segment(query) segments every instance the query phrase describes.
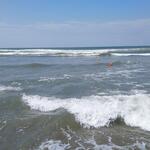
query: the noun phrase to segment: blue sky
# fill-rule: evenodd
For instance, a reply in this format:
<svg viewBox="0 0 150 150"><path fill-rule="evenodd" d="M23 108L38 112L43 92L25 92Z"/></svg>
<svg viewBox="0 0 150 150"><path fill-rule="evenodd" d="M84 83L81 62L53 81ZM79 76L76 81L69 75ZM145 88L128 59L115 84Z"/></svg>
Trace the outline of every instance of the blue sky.
<svg viewBox="0 0 150 150"><path fill-rule="evenodd" d="M150 45L150 0L0 0L0 47L37 47L78 46L99 46L142 45Z"/></svg>

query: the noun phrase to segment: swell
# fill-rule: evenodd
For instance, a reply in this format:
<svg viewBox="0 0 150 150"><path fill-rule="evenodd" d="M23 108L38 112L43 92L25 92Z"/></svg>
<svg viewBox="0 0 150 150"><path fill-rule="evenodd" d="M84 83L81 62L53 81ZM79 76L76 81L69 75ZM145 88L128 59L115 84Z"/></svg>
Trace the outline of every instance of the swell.
<svg viewBox="0 0 150 150"><path fill-rule="evenodd" d="M95 60L95 62L90 64L89 63L85 64L61 64L62 63L58 64L50 64L46 63L48 64L44 63L36 63L20 64L10 64L0 65L0 67L6 68L9 67L7 68L11 68L14 67L12 68L19 67L31 68L46 67L58 67L56 66L65 67L78 67L80 65L80 67L91 66L98 66L96 65L101 66L107 66L108 64L109 63L105 63L100 61ZM120 61L113 61L112 63L113 65L117 65L128 64L128 62L126 63L124 63Z"/></svg>
<svg viewBox="0 0 150 150"><path fill-rule="evenodd" d="M26 68L30 67L32 68L36 67L34 68L39 67L48 67L55 66L55 64L51 64L37 63L29 63L27 64L12 64L6 65L8 64L4 65L0 65L0 67L9 67L7 68L11 67L15 67L13 68L18 67L28 67Z"/></svg>

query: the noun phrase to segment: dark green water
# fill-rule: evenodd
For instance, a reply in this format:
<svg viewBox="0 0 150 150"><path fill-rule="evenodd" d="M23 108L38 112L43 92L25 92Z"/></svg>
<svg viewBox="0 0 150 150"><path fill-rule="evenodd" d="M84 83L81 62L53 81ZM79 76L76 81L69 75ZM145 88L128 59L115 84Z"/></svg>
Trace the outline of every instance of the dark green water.
<svg viewBox="0 0 150 150"><path fill-rule="evenodd" d="M61 150L65 149L70 150L76 149L77 150L95 150L126 150L131 149L150 150L150 47L121 47L115 48L111 48L94 48L38 49L1 49L0 52L0 150L54 150L56 149Z"/></svg>

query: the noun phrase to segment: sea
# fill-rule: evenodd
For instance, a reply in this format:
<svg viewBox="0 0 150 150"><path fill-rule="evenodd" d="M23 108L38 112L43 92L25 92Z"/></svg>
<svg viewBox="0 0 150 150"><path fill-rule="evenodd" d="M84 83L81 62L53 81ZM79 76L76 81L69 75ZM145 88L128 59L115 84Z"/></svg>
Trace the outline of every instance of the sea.
<svg viewBox="0 0 150 150"><path fill-rule="evenodd" d="M0 150L150 150L150 47L146 46L135 47L100 47L56 48L1 48L0 51Z"/></svg>

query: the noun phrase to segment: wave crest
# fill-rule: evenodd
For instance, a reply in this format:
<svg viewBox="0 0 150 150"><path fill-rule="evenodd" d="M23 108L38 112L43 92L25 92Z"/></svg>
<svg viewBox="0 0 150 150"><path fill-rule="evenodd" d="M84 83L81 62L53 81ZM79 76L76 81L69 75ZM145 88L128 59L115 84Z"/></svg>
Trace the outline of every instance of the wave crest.
<svg viewBox="0 0 150 150"><path fill-rule="evenodd" d="M75 50L77 49L71 50L67 50L63 49L65 50L60 49L56 50L57 49L26 49L22 50L0 50L0 56L10 56L14 55L19 56L97 56L99 55L110 54L108 53L115 50L111 49L113 50L109 49L111 50L104 49L88 50Z"/></svg>
<svg viewBox="0 0 150 150"><path fill-rule="evenodd" d="M13 56L11 55L20 56L101 56L109 55L122 56L150 56L150 49L149 47L145 48L117 48L113 47L115 48L80 48L82 49L76 48L71 48L61 49L63 48L57 49L52 49L54 48L48 49L37 49L39 48L33 49L0 49L0 56Z"/></svg>
<svg viewBox="0 0 150 150"><path fill-rule="evenodd" d="M52 111L61 108L63 108L74 115L77 121L82 125L86 127L94 127L109 126L110 123L115 120L119 117L121 117L127 125L137 127L150 131L150 95L146 94L136 94L134 95L124 95L102 96L94 96L84 97L80 99L72 98L65 99L61 99L53 97L42 97L37 95L33 95L27 96L28 95L23 95L23 101L33 109L41 111Z"/></svg>
<svg viewBox="0 0 150 150"><path fill-rule="evenodd" d="M150 53L111 53L111 55L116 56L150 56Z"/></svg>
<svg viewBox="0 0 150 150"><path fill-rule="evenodd" d="M0 91L20 91L23 90L19 87L8 86L0 85Z"/></svg>

